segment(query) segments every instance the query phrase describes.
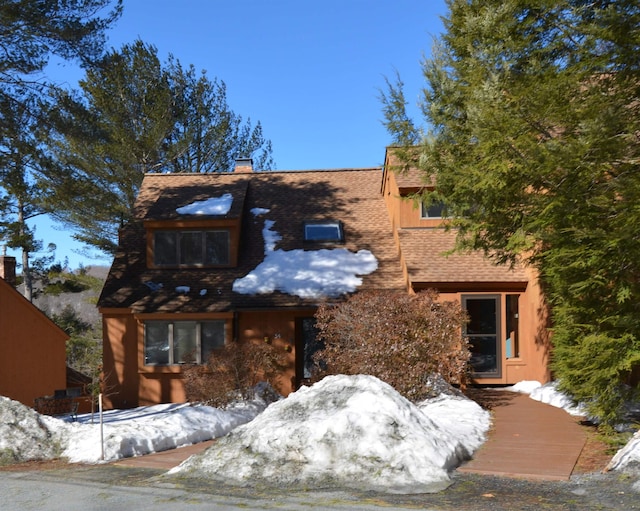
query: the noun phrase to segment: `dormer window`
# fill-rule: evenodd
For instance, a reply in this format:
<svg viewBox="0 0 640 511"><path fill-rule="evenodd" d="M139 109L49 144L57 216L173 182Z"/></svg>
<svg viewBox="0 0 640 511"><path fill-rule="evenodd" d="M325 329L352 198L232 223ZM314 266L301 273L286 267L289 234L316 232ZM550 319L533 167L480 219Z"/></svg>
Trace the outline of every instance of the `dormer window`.
<svg viewBox="0 0 640 511"><path fill-rule="evenodd" d="M321 242L340 242L344 241L343 227L341 222L308 222L304 224L304 241Z"/></svg>
<svg viewBox="0 0 640 511"><path fill-rule="evenodd" d="M230 235L229 230L155 230L154 235L154 245L153 250L155 266L222 266L230 264Z"/></svg>

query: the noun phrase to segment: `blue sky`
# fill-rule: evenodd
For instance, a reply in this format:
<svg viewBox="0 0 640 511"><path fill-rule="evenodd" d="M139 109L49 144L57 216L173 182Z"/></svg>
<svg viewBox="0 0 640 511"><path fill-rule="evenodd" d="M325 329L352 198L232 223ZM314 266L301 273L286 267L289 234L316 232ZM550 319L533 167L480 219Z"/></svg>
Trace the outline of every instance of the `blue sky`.
<svg viewBox="0 0 640 511"><path fill-rule="evenodd" d="M429 53L434 37L442 31L441 16L446 14L445 0L181 0L124 0L124 15L109 32L109 47L118 48L139 38L155 46L162 61L171 53L185 66L193 64L197 70L206 70L210 79L217 78L226 83L228 102L233 111L254 123L260 120L265 135L273 143L273 155L278 170L361 167L380 166L383 162L385 148L391 141L381 122L382 115L379 91L385 87L384 76L394 80L396 71L400 72L412 116L421 120L417 103L424 82L420 62ZM56 260L63 261L66 256L72 269L82 265L110 264L110 258L92 259L76 253L80 246L72 241L69 233L41 218L37 223L36 238L57 244ZM72 64L53 66L48 75L74 88L83 73Z"/></svg>

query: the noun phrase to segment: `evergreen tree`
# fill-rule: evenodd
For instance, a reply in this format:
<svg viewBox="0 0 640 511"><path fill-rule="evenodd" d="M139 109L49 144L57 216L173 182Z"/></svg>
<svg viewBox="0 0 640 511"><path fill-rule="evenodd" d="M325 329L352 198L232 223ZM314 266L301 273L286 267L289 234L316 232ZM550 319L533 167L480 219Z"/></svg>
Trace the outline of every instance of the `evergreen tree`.
<svg viewBox="0 0 640 511"><path fill-rule="evenodd" d="M109 5L115 3L110 0L39 0L3 0L0 6L0 242L22 250L22 270L26 298L32 298L32 263L43 264L48 258L31 262L30 255L42 249L42 242L35 239L33 230L27 225L27 220L43 213L42 202L43 190L35 185L32 172L42 163L41 146L41 134L36 128L46 128L48 120L41 106L45 91L54 87L47 81L44 71L52 56L67 60L76 60L85 66L101 54L105 31L121 14L121 0L117 0L112 10L101 17L100 13Z"/></svg>
<svg viewBox="0 0 640 511"><path fill-rule="evenodd" d="M43 192L33 181L32 174L40 163L41 157L40 143L36 134L38 124L37 107L32 97L28 95L23 99L16 101L5 96L0 96L0 115L2 119L0 126L0 243L14 249L20 249L22 256L22 272L25 297L31 302L33 295L33 278L30 260L32 254L42 249L42 242L36 239L34 231L26 222L44 213L42 202Z"/></svg>
<svg viewBox="0 0 640 511"><path fill-rule="evenodd" d="M640 190L640 100L640 6L636 0L541 0L536 2L516 0L449 0L445 28L430 58L422 65L427 84L422 107L431 130L420 145L424 170L436 176L436 184L459 231L459 245L489 252L500 262L525 261L537 268L553 313L553 368L565 391L590 405L590 411L609 423L620 419L623 400L638 392L640 358L640 218L639 198ZM392 114L402 119L403 108L397 108Z"/></svg>
<svg viewBox="0 0 640 511"><path fill-rule="evenodd" d="M113 50L97 65L88 70L86 77L80 83L81 93L63 93L58 95L56 106L56 131L50 134L53 164L41 174L43 185L55 191L49 203L51 214L76 230L75 239L112 254L117 246L117 230L131 220L136 196L145 172L218 172L231 170L235 157L257 154L258 162L268 169L272 166L270 142L263 138L260 124L253 127L231 111L227 103L225 83L209 80L204 73L198 77L193 67L185 69L172 56L164 65L158 58L156 48L139 40L117 51Z"/></svg>

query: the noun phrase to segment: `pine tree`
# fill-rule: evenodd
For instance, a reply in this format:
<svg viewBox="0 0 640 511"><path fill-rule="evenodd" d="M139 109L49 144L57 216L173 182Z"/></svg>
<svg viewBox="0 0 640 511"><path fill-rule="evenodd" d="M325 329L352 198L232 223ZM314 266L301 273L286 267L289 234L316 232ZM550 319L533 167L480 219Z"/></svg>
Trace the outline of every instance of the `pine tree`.
<svg viewBox="0 0 640 511"><path fill-rule="evenodd" d="M638 391L638 373L640 362L640 210L637 206L640 190L640 139L640 68L637 53L640 46L640 5L634 0L544 0L536 2L484 0L449 0L444 32L423 68L427 84L422 107L431 129L421 145L423 170L435 175L439 194L445 197L449 213L455 215L460 245L486 251L503 263L523 259L537 268L553 313L553 368L564 389L577 399L588 402L592 413L611 423L617 421L623 411L621 402Z"/></svg>
<svg viewBox="0 0 640 511"><path fill-rule="evenodd" d="M43 185L55 191L48 206L53 216L74 228L76 239L108 253L114 253L117 247L117 230L132 219L135 199L145 172L218 172L231 170L235 157L256 154L266 170L272 167L270 142L263 138L260 124L253 127L231 111L227 103L225 83L209 80L204 73L198 77L192 66L185 70L173 56L164 64L159 60L156 48L139 40L107 54L99 64L88 70L86 77L80 83L81 93L62 93L58 95L55 108L56 130L49 134L54 163L41 174Z"/></svg>

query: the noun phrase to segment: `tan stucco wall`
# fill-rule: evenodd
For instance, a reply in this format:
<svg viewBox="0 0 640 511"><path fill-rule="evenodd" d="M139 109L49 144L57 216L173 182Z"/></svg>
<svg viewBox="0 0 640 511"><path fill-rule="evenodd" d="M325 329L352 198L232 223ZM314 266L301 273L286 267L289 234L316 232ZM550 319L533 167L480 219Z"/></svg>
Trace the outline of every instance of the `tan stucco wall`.
<svg viewBox="0 0 640 511"><path fill-rule="evenodd" d="M0 278L0 395L19 401L28 406L33 406L36 397L54 394L54 390L66 388L66 341L68 336L11 286Z"/></svg>

